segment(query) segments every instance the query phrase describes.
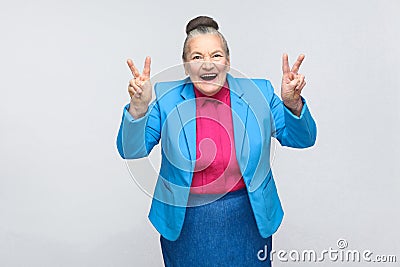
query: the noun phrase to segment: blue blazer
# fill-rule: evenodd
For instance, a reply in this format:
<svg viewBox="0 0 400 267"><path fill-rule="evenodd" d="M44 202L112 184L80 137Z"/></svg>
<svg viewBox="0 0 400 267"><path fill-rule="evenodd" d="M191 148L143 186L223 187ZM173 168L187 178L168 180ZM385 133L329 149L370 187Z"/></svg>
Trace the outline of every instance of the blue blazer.
<svg viewBox="0 0 400 267"><path fill-rule="evenodd" d="M185 212L195 165L196 155L196 112L195 97L193 85L189 77L183 80L168 82L157 83L154 87L156 98L150 105L145 116L135 120L129 113L129 104L125 106L117 140L117 147L122 159L134 159L147 156L155 145L161 140L161 167L155 188L150 211L148 216L151 222L158 232L167 239L172 241L178 238L184 222ZM275 137L281 145L297 148L311 147L315 143L316 135L316 126L305 101L300 117L293 115L276 95L270 82L263 79L255 79L235 78L228 74L227 79L230 90L231 104L234 133L234 142L238 163L242 174L259 231L262 237L269 237L278 229L283 217L283 212L272 173L270 169L270 151L271 137Z"/></svg>

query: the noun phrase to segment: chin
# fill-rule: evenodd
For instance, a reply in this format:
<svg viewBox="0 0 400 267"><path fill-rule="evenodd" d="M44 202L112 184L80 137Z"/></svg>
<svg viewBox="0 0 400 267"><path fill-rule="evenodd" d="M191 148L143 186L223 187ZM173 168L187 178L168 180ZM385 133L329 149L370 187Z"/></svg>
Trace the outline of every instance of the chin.
<svg viewBox="0 0 400 267"><path fill-rule="evenodd" d="M208 96L210 96L216 94L222 87L222 85L214 84L205 83L201 82L202 83L195 84L196 88L202 93Z"/></svg>

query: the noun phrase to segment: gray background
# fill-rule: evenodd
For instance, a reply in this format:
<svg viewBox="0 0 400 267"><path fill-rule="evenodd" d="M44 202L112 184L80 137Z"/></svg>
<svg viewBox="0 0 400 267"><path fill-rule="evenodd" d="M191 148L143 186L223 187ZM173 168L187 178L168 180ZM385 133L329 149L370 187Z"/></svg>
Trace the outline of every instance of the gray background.
<svg viewBox="0 0 400 267"><path fill-rule="evenodd" d="M0 69L1 73L0 138L1 167L0 172L0 266L162 266L162 260L157 233L146 218L151 200L133 181L125 164L116 151L115 142L123 107L128 101L127 84L131 76L125 62L129 56L141 67L146 55L153 56L152 75L179 63L184 36L184 28L188 20L202 13L216 18L230 46L232 66L251 77L269 78L279 94L282 53L288 52L292 64L299 52L307 55L301 70L308 82L303 93L318 124L318 139L315 147L304 150L277 148L273 168L286 214L282 225L274 237L275 250L314 249L318 251L336 247L336 240L346 238L350 249L368 249L377 254L395 254L400 262L399 171L399 70L399 18L400 2L395 0L373 1L215 1L207 0L194 2L182 1L54 1L1 1L0 8ZM275 266L310 266L310 263L286 263L276 262ZM331 265L360 266L365 264L337 263ZM392 266L396 264L371 264L368 266Z"/></svg>

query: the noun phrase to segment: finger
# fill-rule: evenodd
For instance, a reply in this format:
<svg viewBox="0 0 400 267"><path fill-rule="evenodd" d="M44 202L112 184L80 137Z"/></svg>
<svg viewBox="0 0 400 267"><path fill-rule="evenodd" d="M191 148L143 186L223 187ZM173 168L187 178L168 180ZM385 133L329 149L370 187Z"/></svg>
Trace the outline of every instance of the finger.
<svg viewBox="0 0 400 267"><path fill-rule="evenodd" d="M305 55L304 54L300 54L293 66L291 70L293 72L297 74L298 70L299 70L300 66L302 63L305 57Z"/></svg>
<svg viewBox="0 0 400 267"><path fill-rule="evenodd" d="M144 68L143 73L143 74L146 79L150 78L150 71L151 59L148 55L145 60Z"/></svg>
<svg viewBox="0 0 400 267"><path fill-rule="evenodd" d="M137 77L136 79L134 78L129 81L128 89L129 91L131 87L134 91L134 92L138 93L142 93L143 91L140 86L141 86L140 81L138 81Z"/></svg>
<svg viewBox="0 0 400 267"><path fill-rule="evenodd" d="M129 83L129 87L133 87L135 83L135 78L134 78L130 80Z"/></svg>
<svg viewBox="0 0 400 267"><path fill-rule="evenodd" d="M131 97L133 97L134 96L139 98L141 96L142 92L142 90L136 85L132 85L130 84L128 88L128 91Z"/></svg>
<svg viewBox="0 0 400 267"><path fill-rule="evenodd" d="M134 78L129 81L129 86L131 87L138 88L141 90L139 91L143 91L141 89L142 83L138 78Z"/></svg>
<svg viewBox="0 0 400 267"><path fill-rule="evenodd" d="M305 78L305 76L303 75L298 75L297 79L298 77L298 83L296 87L296 89L304 82Z"/></svg>
<svg viewBox="0 0 400 267"><path fill-rule="evenodd" d="M288 56L285 52L282 57L282 70L284 74L289 73L290 71L290 69L288 60Z"/></svg>
<svg viewBox="0 0 400 267"><path fill-rule="evenodd" d="M135 89L131 83L129 83L128 88L128 92L131 98L136 94L136 90Z"/></svg>
<svg viewBox="0 0 400 267"><path fill-rule="evenodd" d="M130 85L129 84L128 91L128 92L131 98L136 94L136 90Z"/></svg>
<svg viewBox="0 0 400 267"><path fill-rule="evenodd" d="M306 81L304 81L298 86L299 87L295 89L299 91L301 92L301 90L305 87L306 83Z"/></svg>
<svg viewBox="0 0 400 267"><path fill-rule="evenodd" d="M299 82L295 89L297 91L301 91L304 87L306 84L306 82L304 78L303 79L299 79Z"/></svg>
<svg viewBox="0 0 400 267"><path fill-rule="evenodd" d="M140 75L140 74L138 70L135 66L132 60L130 58L129 60L128 58L127 63L134 77L139 77Z"/></svg>
<svg viewBox="0 0 400 267"><path fill-rule="evenodd" d="M139 88L139 92L142 92L143 91L143 87L146 82L147 81L142 81L139 76L138 78L134 78L130 80L129 85L135 88Z"/></svg>
<svg viewBox="0 0 400 267"><path fill-rule="evenodd" d="M134 87L137 93L140 94L143 92L142 86L142 82L141 82L136 79Z"/></svg>

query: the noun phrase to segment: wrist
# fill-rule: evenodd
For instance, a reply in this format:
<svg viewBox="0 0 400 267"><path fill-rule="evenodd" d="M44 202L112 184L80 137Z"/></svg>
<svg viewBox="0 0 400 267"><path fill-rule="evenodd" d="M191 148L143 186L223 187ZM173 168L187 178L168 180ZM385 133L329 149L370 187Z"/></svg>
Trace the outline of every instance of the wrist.
<svg viewBox="0 0 400 267"><path fill-rule="evenodd" d="M299 117L301 114L302 109L303 107L303 103L302 99L298 99L300 100L295 102L284 101L284 105L295 115Z"/></svg>
<svg viewBox="0 0 400 267"><path fill-rule="evenodd" d="M130 103L129 110L128 110L130 114L135 118L133 119L138 119L144 116L146 113L148 109L148 105L133 105L134 104Z"/></svg>

